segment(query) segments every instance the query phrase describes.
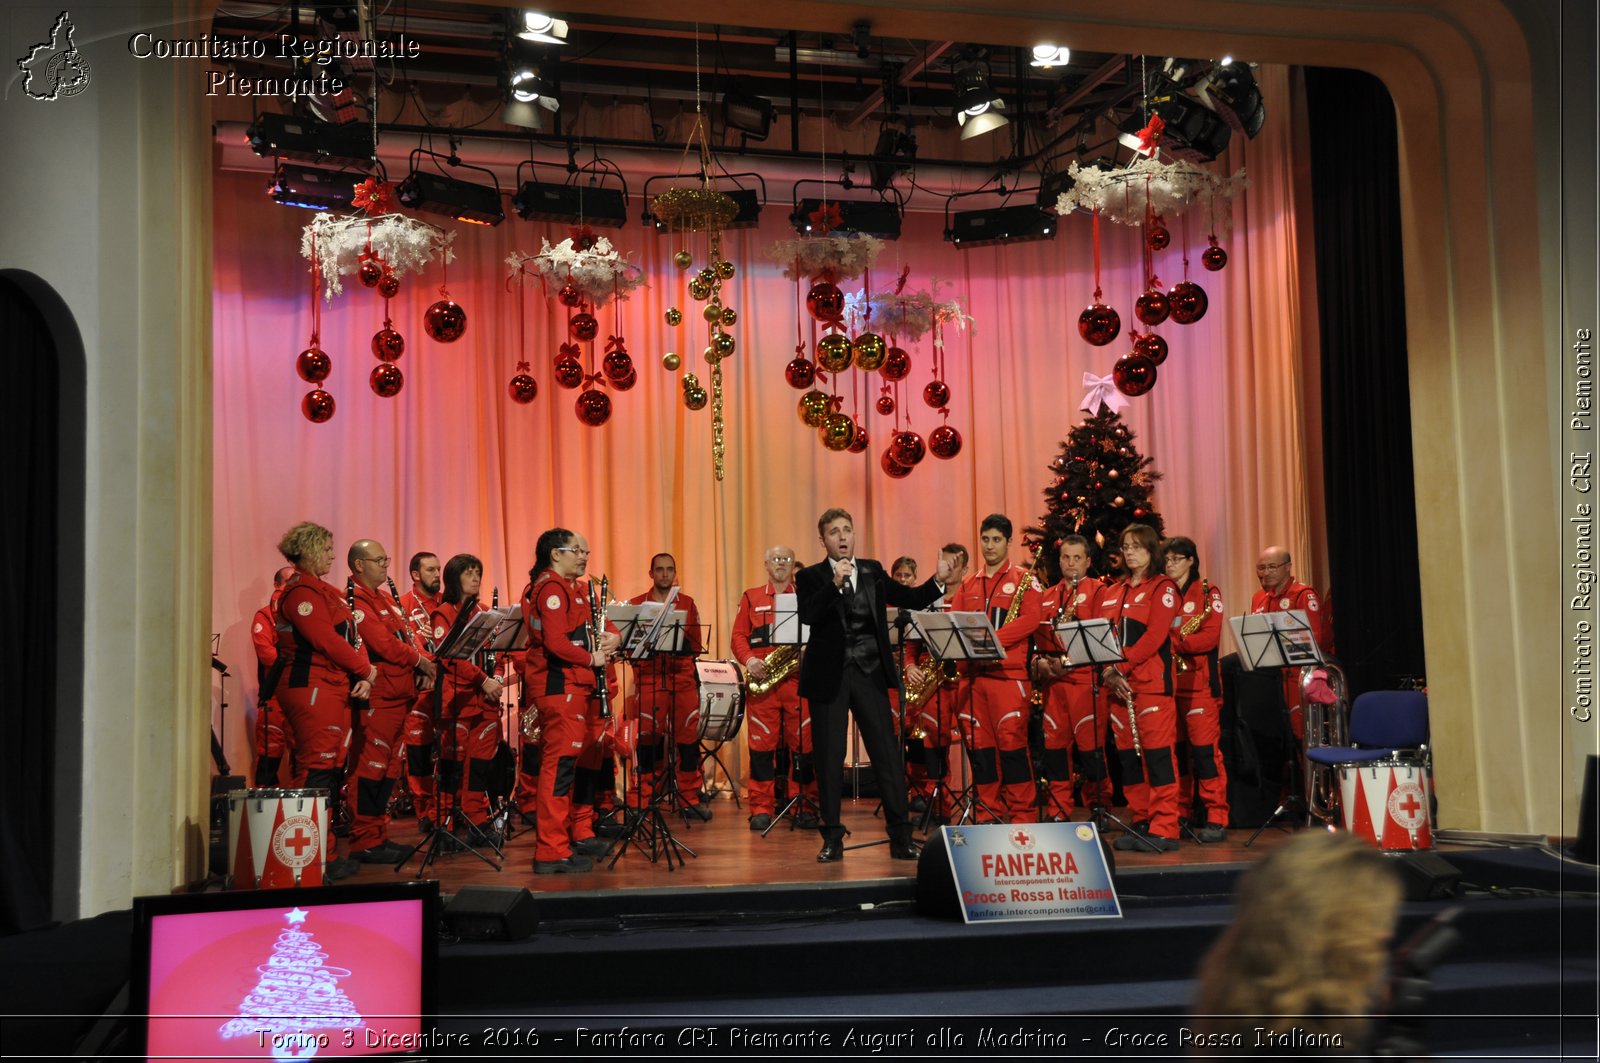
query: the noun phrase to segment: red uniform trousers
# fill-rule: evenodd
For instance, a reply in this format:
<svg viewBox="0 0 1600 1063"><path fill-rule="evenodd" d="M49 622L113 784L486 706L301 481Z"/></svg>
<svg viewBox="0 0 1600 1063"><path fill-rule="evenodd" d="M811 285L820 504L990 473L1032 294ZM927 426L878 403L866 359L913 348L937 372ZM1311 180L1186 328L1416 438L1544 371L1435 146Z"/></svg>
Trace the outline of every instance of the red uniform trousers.
<svg viewBox="0 0 1600 1063"><path fill-rule="evenodd" d="M258 706L254 731L257 754L257 776L254 785L259 788L275 788L280 786L280 780L283 776L282 765L284 754L293 752L293 742L281 704L277 698L273 696L265 706ZM291 779L296 772L292 760L287 773ZM263 777L263 772L278 769L271 777Z"/></svg>
<svg viewBox="0 0 1600 1063"><path fill-rule="evenodd" d="M355 759L354 770L346 779L346 802L353 811L350 834L350 848L358 852L380 845L387 839L389 819L387 812L391 792L401 772L403 757L400 738L412 697L386 698L372 697L360 720L361 746Z"/></svg>
<svg viewBox="0 0 1600 1063"><path fill-rule="evenodd" d="M434 750L435 730L432 718L434 693L430 691L421 693L413 699L404 718L403 728L408 786L413 797L413 806L418 819L434 819L436 811L434 768Z"/></svg>
<svg viewBox="0 0 1600 1063"><path fill-rule="evenodd" d="M954 810L949 781L949 748L961 740L958 719L959 686L954 683L946 683L939 688L928 701L917 709L915 724L923 730L924 761L930 784L930 795L935 785L945 782L933 814L949 817Z"/></svg>
<svg viewBox="0 0 1600 1063"><path fill-rule="evenodd" d="M1177 711L1172 695L1144 693L1136 690L1134 696L1140 752L1135 753L1133 736L1129 728L1128 709L1123 700L1105 692L1115 739L1123 770L1123 788L1133 819L1149 819L1151 833L1170 839L1179 838L1177 769L1175 751L1177 736Z"/></svg>
<svg viewBox="0 0 1600 1063"><path fill-rule="evenodd" d="M1027 745L1029 707L1027 686L1017 679L979 675L963 681L964 702L967 707L963 717L970 742L969 752L972 774L980 799L990 812L1008 822L1031 822L1034 818L1032 774ZM977 817L980 823L989 819L981 810Z"/></svg>
<svg viewBox="0 0 1600 1063"><path fill-rule="evenodd" d="M652 665L647 664L639 673L639 720L638 779L640 792L648 797L653 794L653 782L669 736L676 748L677 765L674 784L685 805L698 805L703 782L699 741L701 725L698 687L693 677L669 673L663 685L660 675L652 672ZM673 730L670 735L666 723L670 715Z"/></svg>
<svg viewBox="0 0 1600 1063"><path fill-rule="evenodd" d="M1072 752L1080 737L1076 726L1081 716L1084 721L1083 739L1088 740L1092 731L1092 696L1089 684L1075 684L1058 679L1046 688L1043 720L1044 766L1049 778L1048 787L1058 814L1070 818L1074 807L1073 788ZM1087 789L1091 785L1086 768L1083 775L1085 804L1094 804L1094 795Z"/></svg>
<svg viewBox="0 0 1600 1063"><path fill-rule="evenodd" d="M1209 692L1191 694L1179 693L1175 699L1178 716L1187 733L1192 763L1192 772L1200 802L1204 807L1207 824L1228 827L1230 808L1227 795L1227 775L1220 744L1220 704Z"/></svg>
<svg viewBox="0 0 1600 1063"><path fill-rule="evenodd" d="M317 772L317 778L310 780L310 785L326 786L330 777L341 781L350 738L349 677L341 674L331 678L323 678L314 671L305 687L280 686L276 696L283 709L296 753L295 785L306 785L309 774ZM330 793L330 800L338 798L338 793Z"/></svg>
<svg viewBox="0 0 1600 1063"><path fill-rule="evenodd" d="M535 860L543 862L564 860L571 855L571 842L587 835L575 835L573 827L573 798L579 761L590 743L589 689L580 687L568 693L542 696L535 699L540 712L543 731L543 748L538 777L538 800ZM588 835L594 834L591 822Z"/></svg>
<svg viewBox="0 0 1600 1063"><path fill-rule="evenodd" d="M462 814L474 824L481 825L487 820L489 809L487 795L490 768L499 742L500 710L477 701L463 708L446 722L450 729L442 756L440 805L444 806L451 800L450 793L455 791Z"/></svg>
<svg viewBox="0 0 1600 1063"><path fill-rule="evenodd" d="M750 776L747 788L747 798L751 815L776 813L776 751L780 746L791 752L793 777L807 797L815 802L817 794L814 774L811 770L812 747L809 708L798 698L798 679L792 676L773 691L751 699L747 706L745 723L750 759Z"/></svg>

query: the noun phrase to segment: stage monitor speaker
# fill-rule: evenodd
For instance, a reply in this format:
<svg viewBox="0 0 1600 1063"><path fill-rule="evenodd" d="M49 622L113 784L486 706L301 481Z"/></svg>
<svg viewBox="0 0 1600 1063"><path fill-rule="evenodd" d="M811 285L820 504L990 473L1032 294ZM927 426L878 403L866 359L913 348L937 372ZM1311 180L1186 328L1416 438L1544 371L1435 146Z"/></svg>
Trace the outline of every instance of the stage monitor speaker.
<svg viewBox="0 0 1600 1063"><path fill-rule="evenodd" d="M1405 899L1410 900L1431 900L1449 898L1457 895L1462 872L1442 857L1428 850L1390 854L1400 867Z"/></svg>
<svg viewBox="0 0 1600 1063"><path fill-rule="evenodd" d="M1574 857L1584 863L1592 865L1600 863L1600 856L1597 852L1597 803L1600 799L1600 780L1596 779L1600 771L1600 757L1591 754L1587 759L1579 816L1578 836L1572 851Z"/></svg>
<svg viewBox="0 0 1600 1063"><path fill-rule="evenodd" d="M536 907L532 893L523 887L472 886L462 888L445 905L442 918L448 932L462 940L479 941L518 941L531 937L537 926Z"/></svg>
<svg viewBox="0 0 1600 1063"><path fill-rule="evenodd" d="M962 915L961 905L956 893L953 873L943 830L935 828L922 848L918 861L915 897L918 914L930 918L960 920ZM1116 865L1114 851L1106 839L1102 836L1100 840L1112 882L1116 884Z"/></svg>

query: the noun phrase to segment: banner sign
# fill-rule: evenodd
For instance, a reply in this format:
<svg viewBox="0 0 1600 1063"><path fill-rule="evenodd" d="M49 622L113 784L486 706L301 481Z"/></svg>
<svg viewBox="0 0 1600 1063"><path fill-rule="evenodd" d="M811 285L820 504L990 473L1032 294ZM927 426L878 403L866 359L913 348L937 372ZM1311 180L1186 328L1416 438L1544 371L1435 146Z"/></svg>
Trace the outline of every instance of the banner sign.
<svg viewBox="0 0 1600 1063"><path fill-rule="evenodd" d="M997 921L1090 918L1120 918L1122 914L1095 825L1085 821L1039 824L1001 824L946 826L942 828L964 919L968 923Z"/></svg>

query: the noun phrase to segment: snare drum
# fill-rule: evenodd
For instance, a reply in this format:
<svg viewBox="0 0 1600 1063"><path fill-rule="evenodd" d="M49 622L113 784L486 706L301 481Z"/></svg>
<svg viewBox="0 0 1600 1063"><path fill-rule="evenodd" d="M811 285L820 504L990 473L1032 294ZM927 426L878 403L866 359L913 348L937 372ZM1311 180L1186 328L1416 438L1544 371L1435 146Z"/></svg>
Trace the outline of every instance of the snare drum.
<svg viewBox="0 0 1600 1063"><path fill-rule="evenodd" d="M1368 841L1385 852L1432 849L1431 785L1424 763L1413 758L1393 757L1364 763L1340 765L1339 770L1343 824L1347 831Z"/></svg>
<svg viewBox="0 0 1600 1063"><path fill-rule="evenodd" d="M744 712L745 679L739 666L732 660L699 660L694 663L698 688L698 716L697 733L700 741L725 742L733 739L741 728Z"/></svg>
<svg viewBox="0 0 1600 1063"><path fill-rule="evenodd" d="M231 792L228 796L229 821L228 841L231 860L230 889L249 889L322 885L329 833L329 803L326 789L254 789Z"/></svg>

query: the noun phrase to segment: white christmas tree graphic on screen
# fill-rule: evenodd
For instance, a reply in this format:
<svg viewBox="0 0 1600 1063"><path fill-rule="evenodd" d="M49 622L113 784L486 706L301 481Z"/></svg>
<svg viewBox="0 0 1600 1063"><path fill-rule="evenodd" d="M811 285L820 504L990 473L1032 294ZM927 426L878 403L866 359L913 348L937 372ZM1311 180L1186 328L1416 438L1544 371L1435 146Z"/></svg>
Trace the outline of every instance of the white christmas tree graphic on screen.
<svg viewBox="0 0 1600 1063"><path fill-rule="evenodd" d="M287 922L265 963L256 968L260 979L240 1004L238 1017L228 1020L219 1031L224 1038L246 1037L272 1048L275 1060L310 1059L320 1048L341 1039L329 1036L364 1026L364 1020L337 982L350 976L350 970L326 965L327 957L304 924L311 913L297 907L283 914Z"/></svg>

